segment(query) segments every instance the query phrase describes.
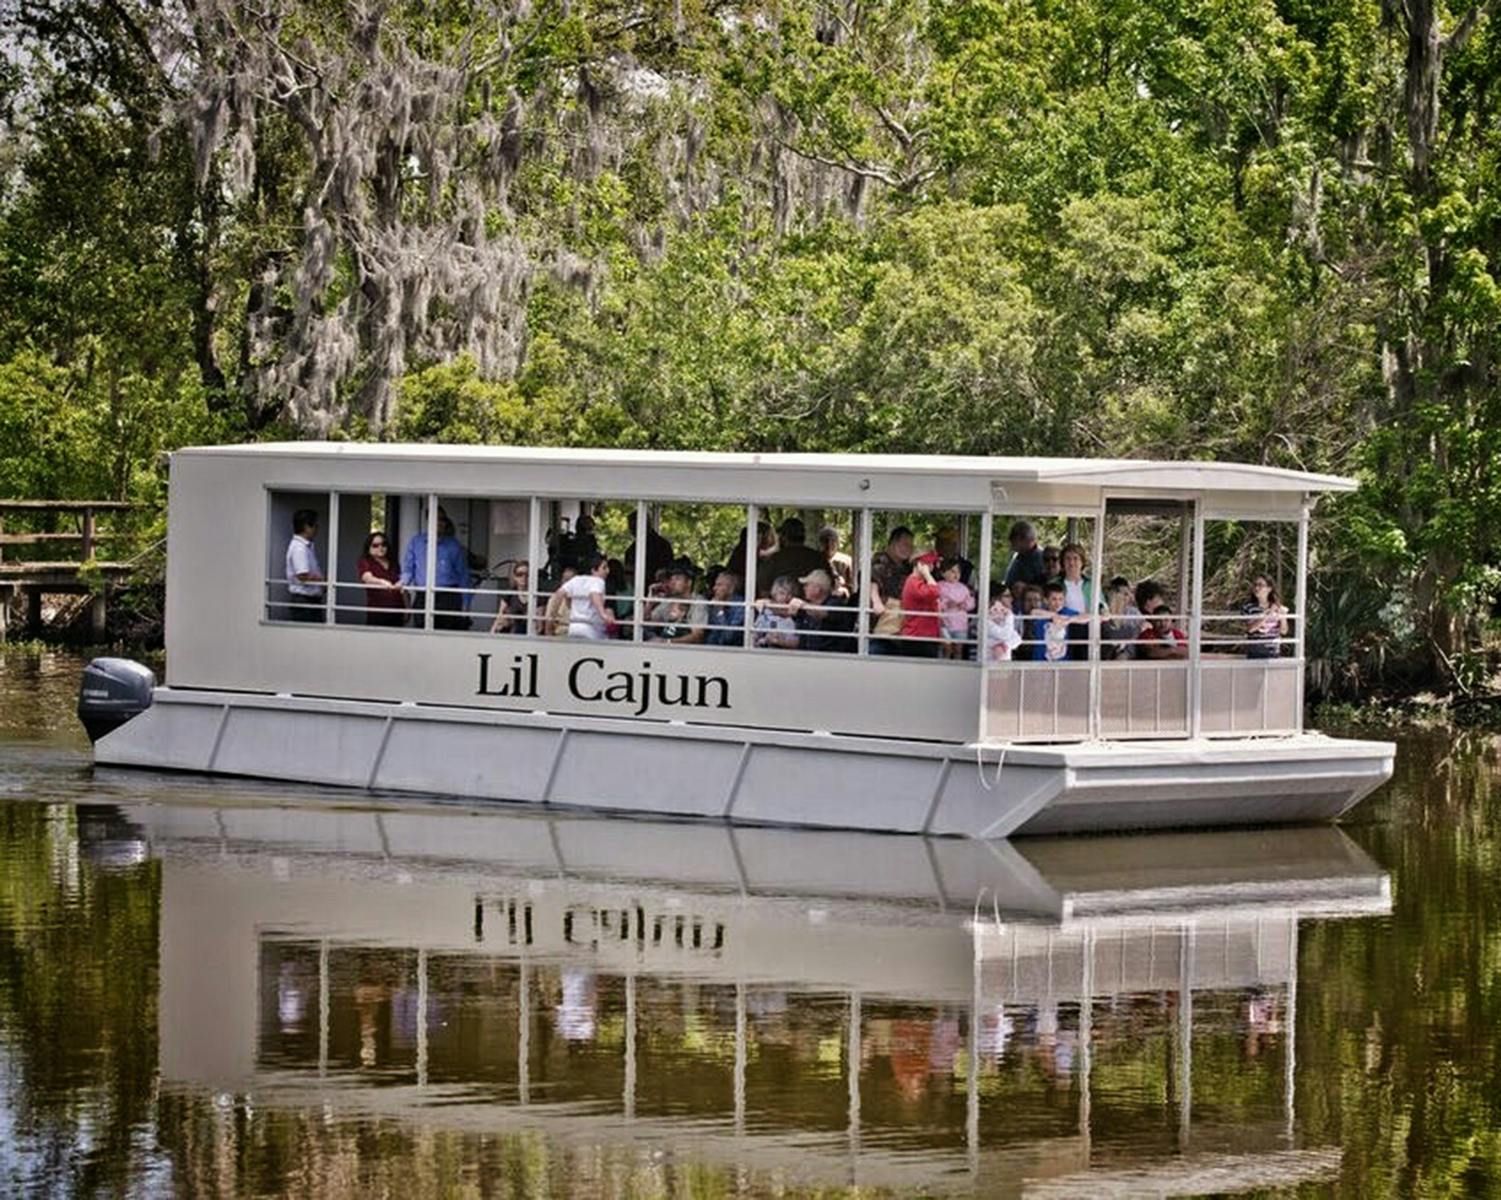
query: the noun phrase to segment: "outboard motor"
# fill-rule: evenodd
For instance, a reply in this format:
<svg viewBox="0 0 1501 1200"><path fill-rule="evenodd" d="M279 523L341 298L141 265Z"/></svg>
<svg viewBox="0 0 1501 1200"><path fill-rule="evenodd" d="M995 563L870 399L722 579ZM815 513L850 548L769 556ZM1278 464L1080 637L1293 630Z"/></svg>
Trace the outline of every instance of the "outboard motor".
<svg viewBox="0 0 1501 1200"><path fill-rule="evenodd" d="M93 743L119 727L151 706L156 680L154 673L142 664L124 658L102 657L93 660L84 668L78 702L78 716Z"/></svg>

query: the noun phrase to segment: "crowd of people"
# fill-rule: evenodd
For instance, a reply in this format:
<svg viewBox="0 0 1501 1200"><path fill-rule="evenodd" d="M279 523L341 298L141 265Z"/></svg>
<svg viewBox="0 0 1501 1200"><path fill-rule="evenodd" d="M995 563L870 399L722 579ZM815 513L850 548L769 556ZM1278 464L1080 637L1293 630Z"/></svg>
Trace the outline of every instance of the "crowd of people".
<svg viewBox="0 0 1501 1200"><path fill-rule="evenodd" d="M639 610L625 563L639 558L633 544L621 560L602 553L587 513L566 534L549 538L549 558L534 593L529 562L514 561L501 583L490 632L594 639L633 638L638 617L647 641L838 653L857 651L863 619L869 654L959 660L1058 662L1088 660L1095 618L1102 659L1183 659L1189 655L1189 640L1160 582L1113 577L1102 590L1089 577L1082 545L1042 546L1030 521L1016 521L1008 531L1010 555L1001 576L988 582L980 609L976 567L962 554L958 529L941 527L928 548L920 549L912 529L898 525L870 560L864 604L857 593L857 571L836 527L824 526L811 546L801 518L759 524L753 553L744 530L722 564L702 569L648 525L643 556L649 581ZM356 567L367 624L423 627L429 556L432 563L434 627L471 629L468 602L476 575L447 513L439 507L436 542L430 551L425 530L410 538L398 561L384 532L369 532ZM1270 576L1258 575L1228 630L1205 623L1205 647L1255 658L1278 657L1289 630L1289 614ZM326 582L315 550L317 512L298 510L285 560L290 619L323 621ZM746 577L754 578L754 594L747 596Z"/></svg>

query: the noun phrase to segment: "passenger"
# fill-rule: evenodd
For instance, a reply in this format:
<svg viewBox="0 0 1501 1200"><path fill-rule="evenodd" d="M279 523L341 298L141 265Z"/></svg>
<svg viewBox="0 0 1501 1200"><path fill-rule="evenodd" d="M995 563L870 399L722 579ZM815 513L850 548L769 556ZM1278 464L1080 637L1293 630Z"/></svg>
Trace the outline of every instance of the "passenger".
<svg viewBox="0 0 1501 1200"><path fill-rule="evenodd" d="M767 557L776 551L777 545L776 538L768 522L759 521L757 527L757 575L760 580L764 574L762 565ZM736 545L732 551L727 564L728 569L744 580L746 576L746 531L742 528Z"/></svg>
<svg viewBox="0 0 1501 1200"><path fill-rule="evenodd" d="M1061 580L1065 588L1065 606L1085 618L1095 611L1095 591L1093 582L1085 573L1086 556L1082 544L1068 543L1061 552ZM1072 621L1068 629L1070 660L1088 660L1090 631L1088 619Z"/></svg>
<svg viewBox="0 0 1501 1200"><path fill-rule="evenodd" d="M959 562L961 570L960 581L967 587L973 589L974 564L961 553L959 530L952 525L940 529L935 536L935 548L942 558L954 558Z"/></svg>
<svg viewBox="0 0 1501 1200"><path fill-rule="evenodd" d="M646 578L651 579L670 568L673 560L673 548L671 543L654 528L649 522L646 528L645 557L646 561ZM637 559L637 545L634 540L627 549L624 561L630 563L633 569Z"/></svg>
<svg viewBox="0 0 1501 1200"><path fill-rule="evenodd" d="M1043 588L1043 608L1033 611L1032 616L1040 620L1043 645L1042 659L1049 662L1060 662L1068 657L1068 642L1071 623L1070 618L1083 615L1066 604L1067 593L1065 585L1060 581L1052 581Z"/></svg>
<svg viewBox="0 0 1501 1200"><path fill-rule="evenodd" d="M1002 582L993 581L990 586L990 603L987 613L986 630L987 660L993 663L1009 661L1014 651L1021 644L1021 636L1017 629L1012 603L1012 593Z"/></svg>
<svg viewBox="0 0 1501 1200"><path fill-rule="evenodd" d="M561 585L556 594L565 598L570 606L567 634L570 638L601 640L607 638L616 622L614 615L605 604L606 577L609 569L607 559L597 552L588 560L588 572L576 574Z"/></svg>
<svg viewBox="0 0 1501 1200"><path fill-rule="evenodd" d="M940 579L938 583L943 656L949 659L965 659L968 650L970 622L969 614L977 607L974 594L962 580L963 563L956 557L950 556L941 560L939 567Z"/></svg>
<svg viewBox="0 0 1501 1200"><path fill-rule="evenodd" d="M1045 654L1045 634L1051 623L1051 614L1041 617L1033 615L1044 609L1044 596L1041 587L1028 585L1024 590L1021 612L1027 615L1022 619L1024 638L1016 658L1026 661L1042 661Z"/></svg>
<svg viewBox="0 0 1501 1200"><path fill-rule="evenodd" d="M595 533L595 520L588 512L580 514L575 522L572 548L573 558L576 564L582 565L590 561L593 555L600 551Z"/></svg>
<svg viewBox="0 0 1501 1200"><path fill-rule="evenodd" d="M890 532L885 550L872 556L868 597L871 613L871 637L869 648L871 654L901 654L904 645L895 639L900 637L903 621L901 599L902 588L911 569L910 562L914 547L912 531L904 526L897 526Z"/></svg>
<svg viewBox="0 0 1501 1200"><path fill-rule="evenodd" d="M811 572L825 567L825 559L820 551L805 545L805 525L798 517L789 517L780 524L777 550L758 564L757 592L769 591L770 582L778 577L786 577L796 580Z"/></svg>
<svg viewBox="0 0 1501 1200"><path fill-rule="evenodd" d="M608 573L606 577L607 603L617 618L616 636L625 636L627 631L622 627L631 621L635 603L631 595L632 590L622 561L617 558L608 558Z"/></svg>
<svg viewBox="0 0 1501 1200"><path fill-rule="evenodd" d="M1035 529L1029 521L1019 520L1012 524L1007 538L1012 552L1004 577L1004 582L1008 587L1018 584L1041 586L1047 579L1042 553L1037 544Z"/></svg>
<svg viewBox="0 0 1501 1200"><path fill-rule="evenodd" d="M529 564L525 561L518 561L513 563L506 582L506 588L499 599L495 616L490 628L491 634L524 634L528 632L530 609L528 594L530 578Z"/></svg>
<svg viewBox="0 0 1501 1200"><path fill-rule="evenodd" d="M647 640L668 641L681 644L693 644L705 640L706 624L703 603L693 595L693 585L696 569L690 560L683 558L673 563L667 575L665 596L648 611L646 635Z"/></svg>
<svg viewBox="0 0 1501 1200"><path fill-rule="evenodd" d="M325 578L314 546L318 525L318 514L310 508L295 511L292 518L293 533L285 555L285 577L289 600L287 614L294 622L322 623L325 618Z"/></svg>
<svg viewBox="0 0 1501 1200"><path fill-rule="evenodd" d="M389 553L389 542L383 531L373 531L366 536L356 568L357 577L364 587L365 624L373 626L399 627L404 624L406 604L399 573Z"/></svg>
<svg viewBox="0 0 1501 1200"><path fill-rule="evenodd" d="M569 598L560 589L579 574L573 564L564 564L561 569L561 579L560 586L549 598L544 612L543 633L548 636L563 637L568 635Z"/></svg>
<svg viewBox="0 0 1501 1200"><path fill-rule="evenodd" d="M929 551L918 558L911 573L904 582L901 594L901 605L903 612L901 653L909 657L934 658L939 657L941 634L938 614L940 591L932 572L940 560L935 552Z"/></svg>
<svg viewBox="0 0 1501 1200"><path fill-rule="evenodd" d="M1253 595L1242 607L1242 614L1249 618L1246 625L1247 635L1250 640L1245 647L1246 657L1254 659L1279 658L1281 651L1280 639L1287 637L1289 625L1286 608L1282 602L1275 586L1268 576L1261 574L1253 579Z"/></svg>
<svg viewBox="0 0 1501 1200"><path fill-rule="evenodd" d="M467 556L456 536L454 526L444 508L438 507L434 589L435 628L444 629L468 629L469 617L459 614L466 608L469 597L462 590L471 586ZM428 533L424 529L408 541L402 560L402 584L416 592L413 598L413 627L422 628L425 623Z"/></svg>
<svg viewBox="0 0 1501 1200"><path fill-rule="evenodd" d="M1135 596L1137 608L1146 619L1133 646L1137 657L1147 659L1181 659L1188 655L1187 637L1175 624L1169 610L1164 589L1156 581L1148 580L1137 585Z"/></svg>
<svg viewBox="0 0 1501 1200"><path fill-rule="evenodd" d="M1042 559L1045 578L1044 582L1050 582L1061 578L1061 552L1057 547L1049 545L1042 549Z"/></svg>
<svg viewBox="0 0 1501 1200"><path fill-rule="evenodd" d="M833 581L828 571L818 568L801 579L803 598L793 598L788 605L799 634L798 645L800 649L822 652L851 652L857 648L853 634L856 615L849 609L847 600L833 594Z"/></svg>
<svg viewBox="0 0 1501 1200"><path fill-rule="evenodd" d="M841 597L853 597L855 590L855 584L852 557L839 550L841 534L833 525L825 525L819 530L818 541L825 560L825 567L833 582L832 594Z"/></svg>
<svg viewBox="0 0 1501 1200"><path fill-rule="evenodd" d="M775 577L771 586L769 598L758 598L754 603L756 613L753 644L757 647L794 649L799 645L796 626L789 607L794 595L794 580L785 576Z"/></svg>
<svg viewBox="0 0 1501 1200"><path fill-rule="evenodd" d="M710 594L711 599L707 606L708 610L705 644L715 646L743 646L745 613L741 579L736 573L723 568L715 575Z"/></svg>
<svg viewBox="0 0 1501 1200"><path fill-rule="evenodd" d="M1107 618L1103 621L1101 633L1102 641L1110 644L1103 647L1104 657L1116 659L1134 657L1134 651L1130 643L1137 639L1143 624L1140 612L1134 601L1131 585L1125 577L1117 576L1111 580L1107 592Z"/></svg>

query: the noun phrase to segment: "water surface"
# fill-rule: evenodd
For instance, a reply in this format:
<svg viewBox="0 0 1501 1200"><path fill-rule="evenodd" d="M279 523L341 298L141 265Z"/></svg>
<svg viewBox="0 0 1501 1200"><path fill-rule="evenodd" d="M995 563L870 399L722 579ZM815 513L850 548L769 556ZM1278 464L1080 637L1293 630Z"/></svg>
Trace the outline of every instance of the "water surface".
<svg viewBox="0 0 1501 1200"><path fill-rule="evenodd" d="M80 662L65 655L0 656L0 1194L166 1196L1194 1195L1474 1195L1501 1191L1501 970L1495 745L1489 738L1404 737L1397 780L1336 829L1016 842L992 848L946 840L749 830L366 800L276 786L93 770L71 713Z"/></svg>

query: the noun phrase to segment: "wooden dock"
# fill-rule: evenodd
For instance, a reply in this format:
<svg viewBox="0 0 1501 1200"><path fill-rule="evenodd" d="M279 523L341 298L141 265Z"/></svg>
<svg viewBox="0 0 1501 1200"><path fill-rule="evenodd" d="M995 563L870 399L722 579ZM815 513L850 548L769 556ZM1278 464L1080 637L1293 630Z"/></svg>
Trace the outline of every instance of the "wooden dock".
<svg viewBox="0 0 1501 1200"><path fill-rule="evenodd" d="M26 635L36 637L42 630L42 597L47 594L91 594L91 630L96 639L105 636L108 586L125 579L133 569L132 563L98 559L97 545L123 535L117 530L100 528L99 515L124 513L133 507L127 502L104 500L73 501L30 499L0 499L0 642L5 641L11 601L18 594L26 598ZM66 560L40 559L6 560L6 548L63 546L78 544L79 558ZM23 532L6 532L6 516L17 514L28 528ZM60 523L59 518L75 522L72 530L50 528L37 531L35 525L53 526ZM102 577L105 588L96 591L92 582Z"/></svg>

